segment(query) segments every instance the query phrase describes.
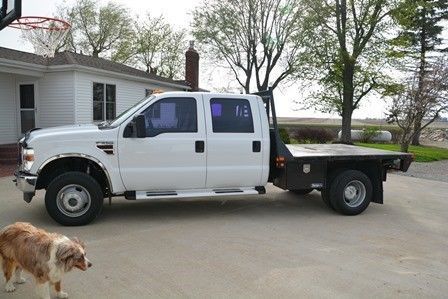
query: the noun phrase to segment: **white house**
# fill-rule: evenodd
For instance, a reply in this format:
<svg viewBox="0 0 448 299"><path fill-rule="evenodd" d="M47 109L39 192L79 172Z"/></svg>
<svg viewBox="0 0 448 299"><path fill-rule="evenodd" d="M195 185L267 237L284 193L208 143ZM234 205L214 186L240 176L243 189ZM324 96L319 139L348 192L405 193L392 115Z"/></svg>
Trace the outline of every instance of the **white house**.
<svg viewBox="0 0 448 299"><path fill-rule="evenodd" d="M87 56L71 52L57 53L54 58L46 58L33 54L0 47L0 146L7 144L14 144L24 132L35 127L43 128L63 125L89 123L111 119L156 89L160 89L166 91L197 90L199 56L191 44L186 54L186 80L174 80L162 77L104 59Z"/></svg>

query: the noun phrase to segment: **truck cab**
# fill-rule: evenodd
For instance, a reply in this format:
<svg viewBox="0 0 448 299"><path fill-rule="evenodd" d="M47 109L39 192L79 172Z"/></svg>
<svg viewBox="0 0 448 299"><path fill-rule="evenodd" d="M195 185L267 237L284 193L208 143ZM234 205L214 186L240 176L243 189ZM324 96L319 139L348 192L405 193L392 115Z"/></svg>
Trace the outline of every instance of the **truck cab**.
<svg viewBox="0 0 448 299"><path fill-rule="evenodd" d="M138 111L138 119L125 121L117 131L117 149L119 169L123 184L124 190L136 190L136 197L142 197L141 191L150 191L156 194L157 190L175 192L182 190L198 190L202 191L220 188L252 188L266 185L269 168L269 137L267 123L260 115L265 115L263 105L259 97L250 95L226 95L202 93L166 93L154 98Z"/></svg>

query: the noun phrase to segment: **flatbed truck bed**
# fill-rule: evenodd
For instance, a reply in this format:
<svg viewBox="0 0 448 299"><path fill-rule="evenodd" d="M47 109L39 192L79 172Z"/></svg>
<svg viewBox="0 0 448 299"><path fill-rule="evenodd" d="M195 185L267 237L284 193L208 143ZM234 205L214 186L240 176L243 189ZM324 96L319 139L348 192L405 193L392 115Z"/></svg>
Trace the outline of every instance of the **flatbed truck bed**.
<svg viewBox="0 0 448 299"><path fill-rule="evenodd" d="M387 170L407 171L413 159L412 154L363 147L345 144L284 144L280 137L275 108L275 104L271 88L270 90L254 93L263 99L267 115L269 120L271 144L269 181L279 188L301 194L306 194L314 190L320 191L324 202L331 208L343 214L350 215L357 215L366 209L370 202L383 204L383 183L387 178Z"/></svg>
<svg viewBox="0 0 448 299"><path fill-rule="evenodd" d="M409 154L385 150L376 149L352 145L342 144L286 144L286 146L294 158L298 159L317 158L325 158L331 160L358 159L356 160L377 159L394 159L405 158L409 156Z"/></svg>

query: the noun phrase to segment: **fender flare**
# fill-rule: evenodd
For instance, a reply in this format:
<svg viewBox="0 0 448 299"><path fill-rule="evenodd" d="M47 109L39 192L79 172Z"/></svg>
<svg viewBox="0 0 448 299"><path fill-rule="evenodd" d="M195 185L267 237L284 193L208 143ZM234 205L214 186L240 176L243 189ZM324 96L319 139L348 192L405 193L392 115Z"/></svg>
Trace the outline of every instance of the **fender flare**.
<svg viewBox="0 0 448 299"><path fill-rule="evenodd" d="M65 158L69 158L73 157L78 158L83 158L91 161L95 163L102 169L105 174L108 181L109 187L111 192L113 193L113 187L111 179L109 173L103 163L98 159L92 156L86 154L74 153L66 153L64 154L59 154L50 158L49 158L42 163L38 169L36 173L38 175L49 163L59 159Z"/></svg>

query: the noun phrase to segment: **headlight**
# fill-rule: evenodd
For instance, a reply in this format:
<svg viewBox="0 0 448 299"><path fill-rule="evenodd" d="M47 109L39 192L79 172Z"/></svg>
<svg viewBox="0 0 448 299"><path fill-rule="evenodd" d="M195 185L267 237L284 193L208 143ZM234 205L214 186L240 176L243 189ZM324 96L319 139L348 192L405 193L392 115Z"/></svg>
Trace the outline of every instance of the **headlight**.
<svg viewBox="0 0 448 299"><path fill-rule="evenodd" d="M22 150L22 156L23 170L28 171L30 170L33 164L35 159L34 154L34 149L27 148Z"/></svg>

